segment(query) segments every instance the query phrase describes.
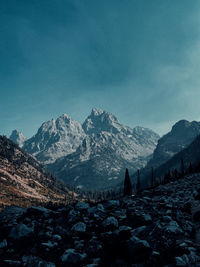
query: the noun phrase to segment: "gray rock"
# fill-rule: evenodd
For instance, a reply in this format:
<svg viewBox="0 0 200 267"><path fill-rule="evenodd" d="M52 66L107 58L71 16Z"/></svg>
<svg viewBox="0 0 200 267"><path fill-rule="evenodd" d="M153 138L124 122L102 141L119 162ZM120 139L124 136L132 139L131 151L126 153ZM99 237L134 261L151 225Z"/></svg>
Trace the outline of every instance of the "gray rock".
<svg viewBox="0 0 200 267"><path fill-rule="evenodd" d="M75 208L81 211L84 210L88 210L90 207L88 203L82 202L78 202L75 207L77 207Z"/></svg>
<svg viewBox="0 0 200 267"><path fill-rule="evenodd" d="M22 258L23 266L32 267L56 267L56 265L54 263L45 261L40 258L36 256L29 255L27 256L23 256Z"/></svg>
<svg viewBox="0 0 200 267"><path fill-rule="evenodd" d="M179 257L177 257L175 258L176 266L181 266L182 267L186 266L190 266L190 264L188 256L184 254L183 256Z"/></svg>
<svg viewBox="0 0 200 267"><path fill-rule="evenodd" d="M164 229L164 232L167 234L183 234L183 231L182 230L176 221L171 221L171 223L170 221Z"/></svg>
<svg viewBox="0 0 200 267"><path fill-rule="evenodd" d="M78 220L80 216L80 212L73 209L71 210L70 211L68 215L68 221L72 223L77 221Z"/></svg>
<svg viewBox="0 0 200 267"><path fill-rule="evenodd" d="M14 205L12 205L8 207L3 210L0 214L0 223L2 224L6 224L7 226L11 226L15 224L20 217L26 212L26 209L21 207L18 207Z"/></svg>
<svg viewBox="0 0 200 267"><path fill-rule="evenodd" d="M58 243L57 242L53 242L49 240L47 241L49 242L43 243L42 242L42 246L43 246L49 249L52 249L58 246Z"/></svg>
<svg viewBox="0 0 200 267"><path fill-rule="evenodd" d="M128 241L128 250L129 256L133 262L142 262L149 258L152 253L152 250L149 244L146 240L142 240L134 236Z"/></svg>
<svg viewBox="0 0 200 267"><path fill-rule="evenodd" d="M62 240L62 237L61 236L56 234L57 235L53 235L52 237L54 241L58 241Z"/></svg>
<svg viewBox="0 0 200 267"><path fill-rule="evenodd" d="M61 257L61 261L64 263L71 264L77 264L81 262L85 259L86 259L87 255L85 253L83 254L79 253L74 249L67 249Z"/></svg>
<svg viewBox="0 0 200 267"><path fill-rule="evenodd" d="M71 230L75 232L85 232L86 230L86 224L82 222L79 222L77 223L73 226Z"/></svg>
<svg viewBox="0 0 200 267"><path fill-rule="evenodd" d="M33 228L31 228L27 226L24 224L21 223L17 225L11 229L9 236L9 238L16 240L22 239L23 238L27 238L34 234Z"/></svg>
<svg viewBox="0 0 200 267"><path fill-rule="evenodd" d="M37 216L41 216L45 218L48 218L51 214L55 213L51 210L47 209L43 207L37 207L34 206L30 207L28 210L27 208L27 213L33 215Z"/></svg>
<svg viewBox="0 0 200 267"><path fill-rule="evenodd" d="M141 234L142 232L146 230L147 226L142 226L138 227L132 230L131 232L133 236L137 236Z"/></svg>
<svg viewBox="0 0 200 267"><path fill-rule="evenodd" d="M112 208L116 208L120 206L120 201L118 200L110 200L105 203L106 208L111 209Z"/></svg>
<svg viewBox="0 0 200 267"><path fill-rule="evenodd" d="M16 260L5 260L3 261L6 265L4 266L13 266L11 267L16 266L21 266L21 262Z"/></svg>
<svg viewBox="0 0 200 267"><path fill-rule="evenodd" d="M7 247L7 240L5 239L1 242L0 243L0 249Z"/></svg>
<svg viewBox="0 0 200 267"><path fill-rule="evenodd" d="M111 216L111 217L106 218L103 222L103 227L108 228L106 227L111 227L118 228L118 220L114 217Z"/></svg>
<svg viewBox="0 0 200 267"><path fill-rule="evenodd" d="M97 209L101 211L102 212L106 211L105 210L103 205L99 203L97 206Z"/></svg>

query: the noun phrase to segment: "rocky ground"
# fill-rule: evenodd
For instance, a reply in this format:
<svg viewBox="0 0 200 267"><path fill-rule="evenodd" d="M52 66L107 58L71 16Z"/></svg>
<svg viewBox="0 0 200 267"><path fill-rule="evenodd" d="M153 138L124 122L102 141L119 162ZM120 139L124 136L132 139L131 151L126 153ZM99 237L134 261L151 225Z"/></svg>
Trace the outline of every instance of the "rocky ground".
<svg viewBox="0 0 200 267"><path fill-rule="evenodd" d="M70 206L54 207L49 209L40 207L22 208L11 206L0 213L0 266L46 266L50 267L59 266L86 266L90 267L101 266L200 266L200 175L197 174L144 192L139 195L117 200L112 200L96 204L91 204L80 202Z"/></svg>

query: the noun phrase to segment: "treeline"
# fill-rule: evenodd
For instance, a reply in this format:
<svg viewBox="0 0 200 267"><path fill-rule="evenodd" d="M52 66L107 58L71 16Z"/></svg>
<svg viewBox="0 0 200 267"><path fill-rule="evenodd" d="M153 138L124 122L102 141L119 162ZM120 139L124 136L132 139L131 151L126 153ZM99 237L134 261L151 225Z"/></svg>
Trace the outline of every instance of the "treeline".
<svg viewBox="0 0 200 267"><path fill-rule="evenodd" d="M68 196L68 200L70 196L71 202L81 200L93 203L102 201L106 200L117 199L126 196L136 195L137 194L144 190L141 179L140 174L140 170L137 171L137 177L135 181L131 182L130 176L127 168L125 172L124 185L123 185L111 190L93 191L86 191L76 188L72 186L69 186L69 190L72 192ZM166 184L170 182L175 181L182 178L186 175L190 175L191 174L200 172L200 164L193 164L190 162L188 166L185 164L183 159L180 159L180 167L176 168L170 169L163 174L165 175L156 176L153 166L150 172L148 188L153 188L157 186Z"/></svg>
<svg viewBox="0 0 200 267"><path fill-rule="evenodd" d="M187 175L200 172L200 162L197 164L192 164L190 161L189 165L187 164L188 165L185 164L183 159L180 159L180 166L177 170L177 168L170 169L164 173L164 175L157 176L154 171L153 167L152 167L150 172L148 182L149 180L148 187L143 188L140 175L140 170L137 171L137 177L135 183L132 184L127 169L126 172L124 182L124 196L128 196L134 194L134 195L139 193L143 190L148 188L152 188L169 183L170 182L175 181L182 178Z"/></svg>

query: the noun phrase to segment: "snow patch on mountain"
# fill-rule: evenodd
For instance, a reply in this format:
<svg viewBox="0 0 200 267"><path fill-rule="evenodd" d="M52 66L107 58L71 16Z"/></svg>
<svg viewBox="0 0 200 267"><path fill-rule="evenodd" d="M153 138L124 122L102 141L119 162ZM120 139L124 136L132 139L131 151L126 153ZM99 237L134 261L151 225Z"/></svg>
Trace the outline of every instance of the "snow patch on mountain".
<svg viewBox="0 0 200 267"><path fill-rule="evenodd" d="M64 114L57 119L53 119L42 124L35 136L26 141L23 148L27 151L35 156L40 161L45 164L48 164L53 162L60 157L65 156L75 151L85 137L85 134L80 123L71 119L68 115Z"/></svg>
<svg viewBox="0 0 200 267"><path fill-rule="evenodd" d="M93 108L90 115L86 119L82 125L79 122L72 120L66 113L57 119L53 119L42 124L37 133L25 142L23 148L33 155L49 169L60 178L79 187L94 189L95 188L104 188L119 183L123 178L125 168L129 168L130 171L134 171L139 168L144 167L156 146L159 136L150 130L139 126L133 129L124 125L111 113L97 108Z"/></svg>

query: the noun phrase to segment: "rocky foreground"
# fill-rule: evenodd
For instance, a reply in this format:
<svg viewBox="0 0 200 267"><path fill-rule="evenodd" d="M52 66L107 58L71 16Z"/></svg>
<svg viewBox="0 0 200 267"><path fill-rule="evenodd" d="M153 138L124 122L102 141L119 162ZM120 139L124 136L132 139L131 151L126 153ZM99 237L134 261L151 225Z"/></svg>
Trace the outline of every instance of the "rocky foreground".
<svg viewBox="0 0 200 267"><path fill-rule="evenodd" d="M23 208L11 206L0 213L0 266L46 266L50 267L59 266L88 266L92 267L99 266L200 266L200 175L197 174L144 192L139 195L119 200L112 200L96 204L91 204L80 202L69 206L55 207L50 209L39 207Z"/></svg>

